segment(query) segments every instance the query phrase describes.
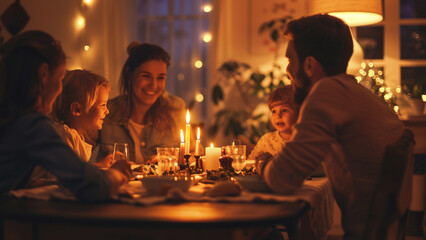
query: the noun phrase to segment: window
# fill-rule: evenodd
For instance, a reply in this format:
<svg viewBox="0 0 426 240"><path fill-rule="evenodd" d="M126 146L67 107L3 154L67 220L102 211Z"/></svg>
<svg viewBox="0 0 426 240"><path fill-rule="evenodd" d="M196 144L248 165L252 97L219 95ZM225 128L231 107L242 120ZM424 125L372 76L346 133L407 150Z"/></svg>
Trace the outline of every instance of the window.
<svg viewBox="0 0 426 240"><path fill-rule="evenodd" d="M193 106L191 113L191 122L205 122L207 114L207 105L206 96L208 93L207 70L208 48L211 35L209 35L210 23L210 13L211 7L210 0L139 0L137 9L138 21L137 37L139 41L152 43L162 46L171 56L171 65L168 71L166 89L169 93L181 97L190 107Z"/></svg>
<svg viewBox="0 0 426 240"><path fill-rule="evenodd" d="M383 67L384 74L384 78L388 86L394 89L401 86L407 85L411 88L413 85L426 86L425 74L426 64L426 1L422 0L399 0L399 3L394 0L384 0L384 20L380 23L370 26L358 27L356 30L357 39L364 51L364 58L372 62L377 66ZM422 90L426 91L426 88Z"/></svg>

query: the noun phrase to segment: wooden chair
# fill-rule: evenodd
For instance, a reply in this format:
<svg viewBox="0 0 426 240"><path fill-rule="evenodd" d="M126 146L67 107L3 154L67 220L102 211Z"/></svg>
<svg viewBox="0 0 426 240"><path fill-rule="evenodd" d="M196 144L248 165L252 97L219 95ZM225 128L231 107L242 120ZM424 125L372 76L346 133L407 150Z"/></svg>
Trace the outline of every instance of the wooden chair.
<svg viewBox="0 0 426 240"><path fill-rule="evenodd" d="M406 129L402 137L395 143L387 146L385 151L383 164L381 173L378 179L375 194L370 210L370 215L368 220L364 238L368 240L387 239L404 239L405 231L405 223L409 205L411 200L413 163L414 159L413 150L415 143L413 134L410 130Z"/></svg>

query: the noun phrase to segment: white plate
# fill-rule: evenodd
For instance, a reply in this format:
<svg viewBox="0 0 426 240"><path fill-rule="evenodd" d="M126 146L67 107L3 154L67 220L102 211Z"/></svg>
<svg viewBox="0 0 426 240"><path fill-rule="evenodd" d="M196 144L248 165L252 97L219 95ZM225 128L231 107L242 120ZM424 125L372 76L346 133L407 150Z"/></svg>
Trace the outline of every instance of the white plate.
<svg viewBox="0 0 426 240"><path fill-rule="evenodd" d="M241 186L245 189L251 192L262 192L271 193L273 192L266 183L266 182L257 175L251 175L247 176L238 176L234 177Z"/></svg>

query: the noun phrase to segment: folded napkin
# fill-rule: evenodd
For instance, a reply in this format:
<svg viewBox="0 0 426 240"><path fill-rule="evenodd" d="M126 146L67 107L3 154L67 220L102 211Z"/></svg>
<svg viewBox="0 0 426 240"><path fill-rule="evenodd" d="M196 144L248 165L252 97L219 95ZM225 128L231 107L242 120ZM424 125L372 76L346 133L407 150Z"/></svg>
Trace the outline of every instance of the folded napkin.
<svg viewBox="0 0 426 240"><path fill-rule="evenodd" d="M46 200L57 199L75 201L77 200L72 194L70 191L64 188L57 185L50 185L46 186L34 188L14 190L9 192L9 195L18 198L26 198L42 200Z"/></svg>

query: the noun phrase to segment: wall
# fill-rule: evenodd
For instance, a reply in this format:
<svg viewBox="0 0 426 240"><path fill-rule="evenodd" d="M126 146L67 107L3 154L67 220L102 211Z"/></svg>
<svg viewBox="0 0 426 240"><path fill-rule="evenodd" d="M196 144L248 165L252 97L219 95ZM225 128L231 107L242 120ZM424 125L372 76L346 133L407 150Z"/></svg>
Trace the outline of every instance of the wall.
<svg viewBox="0 0 426 240"><path fill-rule="evenodd" d="M126 10L132 1L92 0L92 4L88 6L83 6L81 0L21 0L20 2L30 17L30 21L25 27L23 31L30 30L41 30L50 34L56 39L60 41L63 48L68 57L67 62L67 69L83 68L104 76L108 78L112 85L112 91L110 96L116 96L118 93L118 78L120 70L127 56L125 49L128 43L129 35L133 33L123 26L126 18L122 17L123 13L129 15ZM0 3L0 15L15 1L13 0L2 0ZM86 20L86 26L80 30L76 26L76 20L78 16L84 16ZM2 27L1 34L6 40L10 38L10 34ZM90 45L89 51L84 51L83 47L86 43ZM115 10L114 14L110 13Z"/></svg>

